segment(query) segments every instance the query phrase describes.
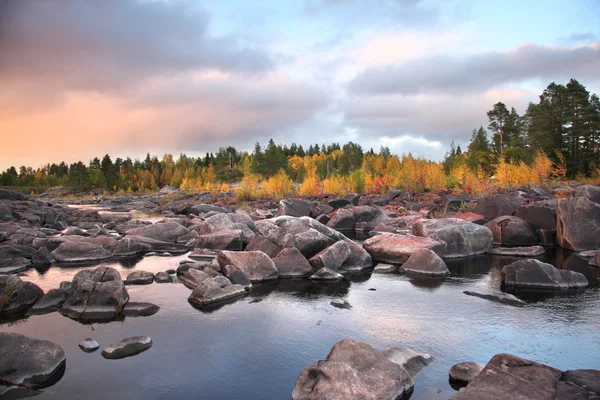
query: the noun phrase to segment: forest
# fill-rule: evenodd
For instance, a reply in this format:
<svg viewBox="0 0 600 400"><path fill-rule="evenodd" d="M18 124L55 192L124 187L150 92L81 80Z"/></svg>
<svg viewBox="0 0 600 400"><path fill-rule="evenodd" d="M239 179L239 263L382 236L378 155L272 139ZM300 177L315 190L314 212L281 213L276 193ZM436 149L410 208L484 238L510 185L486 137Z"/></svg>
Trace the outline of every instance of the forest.
<svg viewBox="0 0 600 400"><path fill-rule="evenodd" d="M232 146L220 148L218 152L195 158L182 154L176 159L170 154L159 157L148 154L145 159L112 159L108 154L85 163L81 161L68 165L64 162L48 164L36 169L24 166L9 168L0 175L0 185L30 190L61 186L80 192L98 189L117 194L147 193L169 185L189 191L234 191L241 200L250 200L265 196L338 194L355 193L384 193L393 188L413 192L451 190L457 193L483 193L504 188L521 187L529 184L550 186L570 180L600 184L600 99L574 78L565 85L552 83L541 94L537 103L531 102L522 116L514 108L499 101L487 113L489 126L474 129L467 149L452 144L443 162L434 162L407 154L397 155L384 146L376 152L372 149L366 150L354 142L310 145L307 149L294 143L289 146L277 144L271 139L264 148L257 142L252 152L240 151Z"/></svg>

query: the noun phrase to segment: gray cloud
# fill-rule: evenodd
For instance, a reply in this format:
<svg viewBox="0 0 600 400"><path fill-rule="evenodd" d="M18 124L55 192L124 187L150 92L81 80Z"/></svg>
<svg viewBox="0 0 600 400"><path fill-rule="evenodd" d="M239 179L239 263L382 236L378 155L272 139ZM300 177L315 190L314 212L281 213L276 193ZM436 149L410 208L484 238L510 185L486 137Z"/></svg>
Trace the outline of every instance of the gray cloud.
<svg viewBox="0 0 600 400"><path fill-rule="evenodd" d="M428 56L405 62L404 64L371 68L359 74L349 84L350 92L361 95L381 95L398 94L409 95L423 93L453 93L458 94L484 90L504 84L539 78L549 82L553 80L567 80L573 76L584 82L588 80L597 80L600 67L600 42L592 45L572 48L558 47L546 47L531 45L522 46L513 51L502 53L494 52L462 56L440 55Z"/></svg>
<svg viewBox="0 0 600 400"><path fill-rule="evenodd" d="M564 37L562 37L557 40L557 44L569 46L575 45L586 44L590 44L595 42L599 39L591 32L585 32L583 33L577 33Z"/></svg>
<svg viewBox="0 0 600 400"><path fill-rule="evenodd" d="M168 2L125 0L86 1L82 0L4 0L0 7L0 80L27 80L34 76L50 89L85 90L103 91L120 89L138 84L144 79L156 75L210 68L239 73L252 74L270 70L272 62L267 54L259 49L241 45L241 40L233 36L213 37L208 33L209 17L206 12L190 7L191 3L179 1Z"/></svg>

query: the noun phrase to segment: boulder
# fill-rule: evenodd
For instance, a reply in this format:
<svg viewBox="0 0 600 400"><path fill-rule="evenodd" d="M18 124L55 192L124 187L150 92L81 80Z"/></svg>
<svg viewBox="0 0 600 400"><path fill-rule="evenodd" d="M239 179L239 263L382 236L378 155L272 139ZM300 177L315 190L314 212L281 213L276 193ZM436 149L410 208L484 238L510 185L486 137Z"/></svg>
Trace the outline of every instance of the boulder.
<svg viewBox="0 0 600 400"><path fill-rule="evenodd" d="M3 249L0 249L0 274L13 274L24 271L30 268L31 264L32 264L30 260L24 257L19 255L12 251L7 251Z"/></svg>
<svg viewBox="0 0 600 400"><path fill-rule="evenodd" d="M245 250L248 251L261 251L268 255L268 256L272 258L277 256L282 249L278 244L267 238L260 233L257 233L253 238L248 245Z"/></svg>
<svg viewBox="0 0 600 400"><path fill-rule="evenodd" d="M147 350L152 347L152 341L150 337L146 336L137 336L135 337L131 337L110 345L101 352L102 356L107 359L120 359L136 355Z"/></svg>
<svg viewBox="0 0 600 400"><path fill-rule="evenodd" d="M355 216L356 221L355 226L355 231L369 231L373 230L376 226L381 224L388 225L392 222L392 218L387 215L382 208L378 207L368 206L357 206L353 208Z"/></svg>
<svg viewBox="0 0 600 400"><path fill-rule="evenodd" d="M538 241L536 233L531 225L530 225L524 220L520 218L512 216L502 216L488 222L485 226L492 232L493 244L497 245L512 246L523 246L536 245Z"/></svg>
<svg viewBox="0 0 600 400"><path fill-rule="evenodd" d="M152 248L151 244L141 242L132 237L124 237L118 241L116 245L112 251L115 256L126 257L149 252Z"/></svg>
<svg viewBox="0 0 600 400"><path fill-rule="evenodd" d="M328 205L334 209L341 209L347 206L351 205L351 204L350 200L343 197L337 197L339 198L334 198L328 201L327 204Z"/></svg>
<svg viewBox="0 0 600 400"><path fill-rule="evenodd" d="M246 291L250 291L252 288L252 284L250 280L241 269L232 265L226 265L222 269L224 276L230 280L232 284L237 284L242 286Z"/></svg>
<svg viewBox="0 0 600 400"><path fill-rule="evenodd" d="M71 226L62 231L62 235L67 236L89 236L86 232L81 229L77 227Z"/></svg>
<svg viewBox="0 0 600 400"><path fill-rule="evenodd" d="M470 382L482 371L485 366L481 364L473 362L463 362L454 365L450 368L449 373L449 377L450 381L458 383L462 385L466 385Z"/></svg>
<svg viewBox="0 0 600 400"><path fill-rule="evenodd" d="M123 316L127 317L150 316L156 314L160 309L160 307L154 304L146 302L128 302L126 306L123 308L122 313Z"/></svg>
<svg viewBox="0 0 600 400"><path fill-rule="evenodd" d="M335 344L325 360L318 361L313 365L304 369L298 376L292 395L292 400L322 400L345 399L377 400L386 399L392 400L402 398L412 392L414 387L412 379L402 366L389 360L386 356L364 343L352 340L344 340Z"/></svg>
<svg viewBox="0 0 600 400"><path fill-rule="evenodd" d="M457 218L442 218L440 219L420 219L414 222L412 226L412 233L417 236L427 237L442 242L446 244L445 248L440 252L440 256L444 258L451 258L464 257L484 253L492 246L492 234L489 229L483 226Z"/></svg>
<svg viewBox="0 0 600 400"><path fill-rule="evenodd" d="M274 262L264 253L259 251L246 251L242 252L222 251L218 253L217 260L222 270L227 265L231 265L236 267L242 271L248 278L252 282L258 282L277 279L279 274Z"/></svg>
<svg viewBox="0 0 600 400"><path fill-rule="evenodd" d="M370 255L363 247L351 240L345 239L344 241L347 243L350 249L350 254L343 263L339 269L339 270L351 272L359 272L373 267L373 261Z"/></svg>
<svg viewBox="0 0 600 400"><path fill-rule="evenodd" d="M19 192L4 189L0 189L0 200L24 201L29 200L28 196Z"/></svg>
<svg viewBox="0 0 600 400"><path fill-rule="evenodd" d="M406 262L411 255L418 250L426 248L432 250L438 254L442 254L445 248L445 243L427 237L408 235L386 234L382 234L368 239L363 242L363 247L371 256L373 260L380 262L384 262L401 265Z"/></svg>
<svg viewBox="0 0 600 400"><path fill-rule="evenodd" d="M43 388L53 384L63 376L66 360L64 350L58 345L49 341L34 339L20 334L0 332L0 382L10 385L27 387L31 389Z"/></svg>
<svg viewBox="0 0 600 400"><path fill-rule="evenodd" d="M441 277L449 275L450 273L444 261L433 251L424 247L414 252L402 266L399 270L405 272L408 276L427 277Z"/></svg>
<svg viewBox="0 0 600 400"><path fill-rule="evenodd" d="M179 278L180 282L184 284L188 288L193 290L202 282L205 280L213 277L214 276L206 272L195 269L189 269L184 275Z"/></svg>
<svg viewBox="0 0 600 400"><path fill-rule="evenodd" d="M600 203L600 187L596 186L588 185L583 185L576 188L574 192L574 197L585 197L592 201L596 203Z"/></svg>
<svg viewBox="0 0 600 400"><path fill-rule="evenodd" d="M523 306L527 304L526 302L522 300L511 294L501 292L496 294L484 294L471 291L463 291L464 294L471 296L482 298L490 301L495 302L502 304L514 306Z"/></svg>
<svg viewBox="0 0 600 400"><path fill-rule="evenodd" d="M314 269L318 270L322 268L327 268L334 271L338 270L350 255L351 253L349 245L344 241L339 241L323 250L311 258L310 258L309 262Z"/></svg>
<svg viewBox="0 0 600 400"><path fill-rule="evenodd" d="M84 319L99 320L112 319L120 315L123 309L129 300L129 296L118 271L111 267L102 266L92 270L81 270L73 278L69 296L66 301L59 310L62 314L74 319Z"/></svg>
<svg viewBox="0 0 600 400"><path fill-rule="evenodd" d="M478 375L473 378L467 387L461 390L450 399L457 400L484 400L509 398L516 399L591 399L596 398L599 392L600 371L592 370L579 370L562 372L549 366L508 354L498 354L493 357Z"/></svg>
<svg viewBox="0 0 600 400"><path fill-rule="evenodd" d="M295 248L290 248L282 249L279 253L273 260L276 267L279 272L279 278L298 278L311 276L315 271L307 259Z"/></svg>
<svg viewBox="0 0 600 400"><path fill-rule="evenodd" d="M311 211L311 203L308 201L299 199L291 198L286 199L282 199L279 203L278 214L280 216L287 216L298 217L309 216Z"/></svg>
<svg viewBox="0 0 600 400"><path fill-rule="evenodd" d="M494 255L506 256L521 257L536 257L545 254L545 249L541 246L529 246L527 247L494 247L489 249L488 253Z"/></svg>
<svg viewBox="0 0 600 400"><path fill-rule="evenodd" d="M152 284L154 280L154 275L153 273L141 270L137 270L130 273L127 277L125 283L127 285L143 285Z"/></svg>
<svg viewBox="0 0 600 400"><path fill-rule="evenodd" d="M188 302L193 305L200 308L217 303L233 299L239 297L244 296L247 292L242 285L237 284L233 284L226 278L222 276L208 279L199 284L190 295L188 299Z"/></svg>
<svg viewBox="0 0 600 400"><path fill-rule="evenodd" d="M30 308L44 296L43 290L33 283L22 281L18 276L12 275L0 275L0 318L15 317L24 315Z"/></svg>
<svg viewBox="0 0 600 400"><path fill-rule="evenodd" d="M478 200L473 212L483 215L486 219L491 220L501 216L512 216L521 205L522 203L518 197L502 195L494 195L490 196L485 196Z"/></svg>
<svg viewBox="0 0 600 400"><path fill-rule="evenodd" d="M196 248L203 248L215 250L226 250L241 251L243 247L243 234L241 230L226 230L212 233L199 236L196 243Z"/></svg>
<svg viewBox="0 0 600 400"><path fill-rule="evenodd" d="M566 198L558 200L557 210L557 240L559 245L564 248L576 251L581 251L600 248L600 204L593 202L587 197L576 197L574 198Z"/></svg>
<svg viewBox="0 0 600 400"><path fill-rule="evenodd" d="M235 213L221 214L217 214L205 219L196 229L198 229L200 234L202 235L224 231L241 230L242 232L244 246L248 244L254 236L257 229L252 219L248 215Z"/></svg>
<svg viewBox="0 0 600 400"><path fill-rule="evenodd" d="M503 267L501 273L503 282L506 287L524 288L531 289L562 290L586 288L589 284L584 274L572 271L558 269L551 265L535 259L529 259L527 260L520 260Z"/></svg>
<svg viewBox="0 0 600 400"><path fill-rule="evenodd" d="M12 220L13 216L10 208L0 205L0 221L8 221Z"/></svg>
<svg viewBox="0 0 600 400"><path fill-rule="evenodd" d="M52 255L57 262L68 263L80 263L104 260L112 257L114 255L109 251L100 246L91 243L76 241L67 241L60 244L52 253Z"/></svg>
<svg viewBox="0 0 600 400"><path fill-rule="evenodd" d="M176 222L164 222L162 223L158 223L128 230L126 233L127 237L132 235L145 237L156 240L166 242L175 243L179 237L186 235L190 232L185 227Z"/></svg>
<svg viewBox="0 0 600 400"><path fill-rule="evenodd" d="M312 275L310 277L311 280L339 280L343 278L343 276L337 272L329 269L327 268L321 268Z"/></svg>
<svg viewBox="0 0 600 400"><path fill-rule="evenodd" d="M329 214L334 211L334 208L327 204L315 201L311 203L311 210L310 217L315 218L316 218L321 215L324 215Z"/></svg>
<svg viewBox="0 0 600 400"><path fill-rule="evenodd" d="M29 311L29 314L40 314L44 313L51 312L58 310L66 300L68 296L68 291L61 289L51 289L39 300L37 301Z"/></svg>
<svg viewBox="0 0 600 400"><path fill-rule="evenodd" d="M36 254L32 257L32 263L36 265L51 265L55 259L46 247L42 247L37 250Z"/></svg>
<svg viewBox="0 0 600 400"><path fill-rule="evenodd" d="M355 222L356 220L354 212L350 209L340 209L335 211L328 215L329 219L330 218L326 225L329 227L338 231L349 231L353 232L355 229Z"/></svg>
<svg viewBox="0 0 600 400"><path fill-rule="evenodd" d="M212 205L208 204L197 204L193 205L189 208L188 215L192 214L197 216L211 212L222 213L226 213L229 211L228 210L222 207Z"/></svg>
<svg viewBox="0 0 600 400"><path fill-rule="evenodd" d="M515 216L524 220L535 229L543 229L552 231L556 231L556 210L557 200L549 200L526 205L519 208L515 211Z"/></svg>
<svg viewBox="0 0 600 400"><path fill-rule="evenodd" d="M79 344L80 349L85 352L89 353L94 352L100 348L99 343L94 340L90 338L86 338L81 342Z"/></svg>
<svg viewBox="0 0 600 400"><path fill-rule="evenodd" d="M173 277L171 277L168 273L164 272L159 272L154 276L156 283L172 283L174 282Z"/></svg>

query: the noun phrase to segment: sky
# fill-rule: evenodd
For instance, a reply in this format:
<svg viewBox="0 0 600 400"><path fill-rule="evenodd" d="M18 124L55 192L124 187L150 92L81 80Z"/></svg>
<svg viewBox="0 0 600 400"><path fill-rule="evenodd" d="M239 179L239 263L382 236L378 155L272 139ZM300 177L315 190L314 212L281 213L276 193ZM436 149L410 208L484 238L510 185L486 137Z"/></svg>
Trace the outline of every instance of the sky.
<svg viewBox="0 0 600 400"><path fill-rule="evenodd" d="M522 114L550 82L565 83L573 77L600 95L600 0L442 0L255 0L251 2L240 0L0 0L0 169L24 165L36 167L53 162L87 162L97 156L144 158L146 153L200 156L231 144L239 150L252 150L257 141L264 145L271 138L282 144L360 143L364 149L387 147L397 154L407 153L435 160L442 160L452 141L466 147L473 129L488 124L486 113L499 100Z"/></svg>

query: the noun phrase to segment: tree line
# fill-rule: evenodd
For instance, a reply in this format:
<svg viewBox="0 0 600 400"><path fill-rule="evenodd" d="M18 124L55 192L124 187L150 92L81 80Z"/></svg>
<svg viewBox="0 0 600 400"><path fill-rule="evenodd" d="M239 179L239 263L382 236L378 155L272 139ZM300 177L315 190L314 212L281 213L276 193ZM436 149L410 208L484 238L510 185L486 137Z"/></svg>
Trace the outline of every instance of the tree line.
<svg viewBox="0 0 600 400"><path fill-rule="evenodd" d="M280 192L290 189L293 181L298 183L300 194L359 192L383 192L391 188L413 191L452 189L467 192L481 192L496 186L502 187L523 185L528 183L547 184L550 178L586 180L600 179L600 102L598 96L590 93L577 81L572 79L565 85L551 83L541 94L537 103L531 102L523 115L500 101L487 112L489 123L487 130L482 126L474 130L466 151L452 144L443 162L434 162L414 157L410 154L398 156L382 145L377 153L372 149L367 151L354 142L310 145L306 150L293 142L290 146L277 144L271 139L264 148L257 142L252 152L240 151L231 145L200 157L190 157L182 154L176 159L170 154L159 157L148 154L145 159L113 159L107 154L101 159L96 157L86 164L81 161L68 165L64 162L49 164L36 169L29 167L10 167L0 175L0 186L41 188L63 186L79 191L100 188L110 192L144 192L156 190L165 185L191 190L215 190L228 189L230 184L239 181L249 197L261 186Z"/></svg>

